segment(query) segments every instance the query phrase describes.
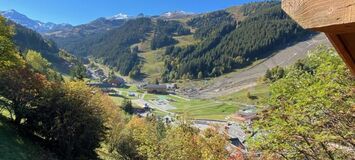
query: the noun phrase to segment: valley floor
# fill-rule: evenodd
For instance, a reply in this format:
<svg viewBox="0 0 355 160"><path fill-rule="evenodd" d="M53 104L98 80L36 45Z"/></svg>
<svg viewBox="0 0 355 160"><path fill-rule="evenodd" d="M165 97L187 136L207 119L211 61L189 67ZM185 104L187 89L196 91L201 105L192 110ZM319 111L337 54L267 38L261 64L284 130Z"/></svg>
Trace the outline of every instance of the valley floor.
<svg viewBox="0 0 355 160"><path fill-rule="evenodd" d="M237 112L243 107L251 105L257 106L262 101L269 96L268 84L260 84L259 79L265 75L266 70L278 66L285 67L290 65L307 56L309 50L311 50L322 44L329 46L329 42L326 38L324 34L318 34L305 41L291 45L285 49L279 50L269 57L258 61L249 67L215 78L208 80L191 81L187 80L183 80L178 82L179 89L176 95L160 95L144 93L136 87L138 85L158 77L162 67L160 54L163 54L163 50L159 50L151 51L146 43L136 44L146 51L139 56L145 61L141 71L148 76L140 81L128 80L129 83L127 88L115 88L120 93L120 97L111 97L117 104L121 104L124 99L130 99L136 107L143 107L147 104L154 109L154 113L161 116L170 115L184 115L194 119L227 120L229 116ZM108 68L101 65L97 64L100 68L109 73ZM251 99L247 97L248 92L257 99ZM130 93L134 93L136 96L130 96ZM127 80L128 77L123 77Z"/></svg>
<svg viewBox="0 0 355 160"><path fill-rule="evenodd" d="M122 104L124 99L130 99L135 107L139 108L143 108L146 104L153 109L153 113L160 116L164 116L168 115L173 116L178 115L182 116L186 116L186 118L197 119L222 120L228 120L228 117L239 111L241 109L247 106L252 105L258 106L260 102L266 99L269 95L268 84L260 84L260 85L239 91L229 95L225 95L221 96L211 99L197 99L195 98L191 99L176 95L171 94L163 95L146 93L140 90L135 86L133 85L126 88L113 88L118 92L120 96L110 96L118 105ZM254 99L248 98L248 93L254 97Z"/></svg>

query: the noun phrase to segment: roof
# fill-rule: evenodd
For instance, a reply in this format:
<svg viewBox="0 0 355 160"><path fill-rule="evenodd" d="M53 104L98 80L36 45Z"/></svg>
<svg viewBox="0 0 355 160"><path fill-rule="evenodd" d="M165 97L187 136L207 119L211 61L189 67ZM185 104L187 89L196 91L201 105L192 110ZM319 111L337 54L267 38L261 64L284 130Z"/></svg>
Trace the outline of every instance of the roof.
<svg viewBox="0 0 355 160"><path fill-rule="evenodd" d="M231 124L233 125L228 126L227 131L226 131L228 135L231 139L235 138L239 138L237 139L241 140L239 141L243 143L246 139L246 135L240 126L236 124Z"/></svg>
<svg viewBox="0 0 355 160"><path fill-rule="evenodd" d="M172 119L172 117L168 115L167 115L162 118L164 119Z"/></svg>

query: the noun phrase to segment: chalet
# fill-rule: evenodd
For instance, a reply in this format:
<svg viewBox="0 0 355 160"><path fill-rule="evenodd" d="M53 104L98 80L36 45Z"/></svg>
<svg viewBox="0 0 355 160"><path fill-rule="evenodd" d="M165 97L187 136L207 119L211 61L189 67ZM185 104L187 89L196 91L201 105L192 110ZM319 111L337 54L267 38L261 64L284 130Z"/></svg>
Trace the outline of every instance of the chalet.
<svg viewBox="0 0 355 160"><path fill-rule="evenodd" d="M123 78L119 77L115 77L109 80L105 80L113 86L116 87L124 86L125 84L125 80Z"/></svg>
<svg viewBox="0 0 355 160"><path fill-rule="evenodd" d="M141 87L146 90L149 93L157 93L166 94L168 92L168 88L167 85L153 84L148 84Z"/></svg>
<svg viewBox="0 0 355 160"><path fill-rule="evenodd" d="M101 80L105 79L106 77L106 76L103 70L102 69L98 69L94 70L95 69L88 68L87 71L87 75L92 78L94 79Z"/></svg>
<svg viewBox="0 0 355 160"><path fill-rule="evenodd" d="M105 74L103 70L101 69L97 69L99 70L95 70L94 73L99 76L105 76Z"/></svg>
<svg viewBox="0 0 355 160"><path fill-rule="evenodd" d="M168 90L172 90L177 89L177 84L173 83L174 84L166 84Z"/></svg>
<svg viewBox="0 0 355 160"><path fill-rule="evenodd" d="M246 135L240 126L236 124L227 124L224 129L224 133L229 137L230 143L239 148L244 149L245 149L245 145L242 143L244 143L246 139Z"/></svg>
<svg viewBox="0 0 355 160"><path fill-rule="evenodd" d="M96 69L98 70L94 70L92 74L92 78L93 77L96 79L102 80L106 78L107 78L107 77L102 69Z"/></svg>

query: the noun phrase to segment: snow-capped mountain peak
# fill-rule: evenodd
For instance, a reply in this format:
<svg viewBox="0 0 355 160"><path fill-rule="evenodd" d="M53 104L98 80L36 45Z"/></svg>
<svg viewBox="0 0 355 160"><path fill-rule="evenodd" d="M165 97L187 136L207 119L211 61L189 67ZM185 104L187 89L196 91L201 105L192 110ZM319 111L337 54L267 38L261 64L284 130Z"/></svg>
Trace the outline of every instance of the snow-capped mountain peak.
<svg viewBox="0 0 355 160"><path fill-rule="evenodd" d="M171 12L166 12L161 15L162 17L169 18L173 18L182 17L192 15L195 13L183 11L169 11Z"/></svg>
<svg viewBox="0 0 355 160"><path fill-rule="evenodd" d="M0 14L6 18L11 20L18 24L19 24L25 27L36 31L41 33L44 32L54 29L56 29L64 27L71 27L71 25L69 24L58 24L52 23L50 22L46 23L36 20L31 19L27 17L27 16L20 13L15 10L11 9L12 10L5 11L1 11Z"/></svg>
<svg viewBox="0 0 355 160"><path fill-rule="evenodd" d="M127 19L130 17L126 14L121 13L117 14L113 16L107 18L107 19L112 20L116 20Z"/></svg>
<svg viewBox="0 0 355 160"><path fill-rule="evenodd" d="M18 13L16 10L12 9L11 10L3 11L2 12L2 13L7 14L16 13L17 12Z"/></svg>

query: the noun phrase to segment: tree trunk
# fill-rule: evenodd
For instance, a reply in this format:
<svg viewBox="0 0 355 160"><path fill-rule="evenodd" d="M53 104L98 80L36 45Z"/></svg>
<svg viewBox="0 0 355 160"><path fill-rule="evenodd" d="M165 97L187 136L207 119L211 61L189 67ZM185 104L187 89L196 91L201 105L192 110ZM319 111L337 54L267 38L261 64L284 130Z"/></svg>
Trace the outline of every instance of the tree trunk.
<svg viewBox="0 0 355 160"><path fill-rule="evenodd" d="M16 124L20 124L23 117L24 117L22 112L21 109L22 108L20 104L21 103L14 102L13 106L13 110L15 117L14 121Z"/></svg>
<svg viewBox="0 0 355 160"><path fill-rule="evenodd" d="M18 126L21 122L22 118L23 117L19 115L15 115L15 121L14 119L15 124L18 124Z"/></svg>

